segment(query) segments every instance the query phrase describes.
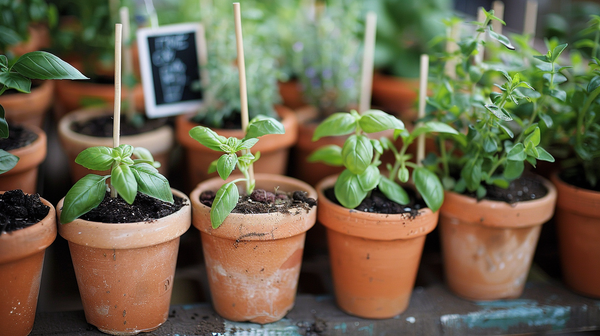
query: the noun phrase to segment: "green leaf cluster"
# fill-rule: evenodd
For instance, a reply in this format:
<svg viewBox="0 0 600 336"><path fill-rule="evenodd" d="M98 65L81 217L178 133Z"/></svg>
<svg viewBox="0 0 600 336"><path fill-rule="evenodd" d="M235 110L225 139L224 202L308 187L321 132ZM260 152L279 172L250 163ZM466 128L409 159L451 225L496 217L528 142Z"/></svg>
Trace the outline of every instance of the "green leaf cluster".
<svg viewBox="0 0 600 336"><path fill-rule="evenodd" d="M443 187L438 177L429 170L410 161L411 155L405 153L407 149L419 135L430 133L440 133L457 134L456 130L445 124L433 121L425 123L417 127L410 133L406 130L402 121L380 110L369 110L361 115L353 110L349 113L341 112L335 113L326 119L314 130L313 142L325 136L334 136L349 135L342 147L335 145L324 146L312 153L308 160L312 162L322 162L335 166L341 166L345 168L336 181L334 191L337 199L344 207L352 209L358 206L369 194L373 189L378 188L388 199L403 205L409 203L409 196L396 179L403 183L407 182L410 178L408 167L413 168L413 182L427 205L433 211L437 211L443 202ZM394 139L401 138L404 146L398 151L392 141L385 137L378 139L370 139L367 134L380 132L394 129ZM388 167L389 175L385 177L380 170L380 157L386 151L392 151L396 162Z"/></svg>
<svg viewBox="0 0 600 336"><path fill-rule="evenodd" d="M260 158L260 151L254 155L249 151L258 141L259 137L270 134L285 134L284 126L278 120L260 115L250 121L245 131L245 135L243 139L238 139L234 137L227 138L219 135L209 128L202 126L196 126L190 130L189 135L201 144L213 150L223 153L220 158L211 163L209 169L209 173L217 172L222 179L226 180L237 167L244 177L226 183L219 189L217 193L210 211L211 222L214 229L218 228L235 207L239 198L239 192L235 183L240 182L246 182L246 193L249 194L254 190L255 184L255 180L251 179L249 172L250 166ZM241 151L241 155L237 154Z"/></svg>
<svg viewBox="0 0 600 336"><path fill-rule="evenodd" d="M77 157L75 162L91 170L104 171L110 169L110 175L101 176L93 174L89 174L82 178L74 184L65 197L60 220L62 224L70 222L98 206L104 198L108 187L106 182L110 177L110 186L129 204L133 203L138 191L142 193L169 203L173 203L173 197L168 180L155 169L160 167L160 163L156 162L148 150L140 147L136 148L129 145L121 145L115 148L101 146L88 148L81 152Z"/></svg>

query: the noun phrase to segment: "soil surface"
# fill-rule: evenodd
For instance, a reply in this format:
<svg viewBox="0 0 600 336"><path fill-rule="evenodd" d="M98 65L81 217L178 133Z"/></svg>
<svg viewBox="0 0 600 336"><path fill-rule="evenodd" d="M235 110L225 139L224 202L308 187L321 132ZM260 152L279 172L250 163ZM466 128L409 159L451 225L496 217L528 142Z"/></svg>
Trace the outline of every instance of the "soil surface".
<svg viewBox="0 0 600 336"><path fill-rule="evenodd" d="M289 213L298 214L301 209L308 210L317 204L316 200L307 196L307 193L303 191L295 191L290 193L286 193L281 191L270 192L263 189L255 189L250 196L246 195L242 195L232 213L254 214L279 212L282 213ZM201 203L207 206L211 207L216 194L214 191L203 191L199 198Z"/></svg>
<svg viewBox="0 0 600 336"><path fill-rule="evenodd" d="M165 202L138 192L133 204L129 204L119 196L115 198L110 197L110 193L107 192L104 199L98 207L83 215L79 218L81 219L106 223L130 223L150 221L165 217L176 212L183 207L187 205L181 197L174 196L174 204Z"/></svg>
<svg viewBox="0 0 600 336"><path fill-rule="evenodd" d="M76 122L71 125L71 130L78 133L90 136L101 137L113 137L113 116L106 115L98 117L82 122ZM120 132L122 136L135 135L151 131L156 129L166 124L167 122L167 118L152 119L147 119L145 115L143 118L144 122L142 126L138 128L128 122L125 116L121 116Z"/></svg>
<svg viewBox="0 0 600 336"><path fill-rule="evenodd" d="M511 181L508 188L506 189L493 185L492 186L484 185L486 187L487 193L484 199L495 201L502 201L510 204L518 202L539 199L545 196L548 192L541 180L532 175L523 175L518 179ZM465 195L476 198L476 193L465 193Z"/></svg>
<svg viewBox="0 0 600 336"><path fill-rule="evenodd" d="M381 192L376 188L354 209L359 211L383 214L401 214L408 213L413 218L417 216L420 209L426 208L425 202L417 198L413 190L407 188L405 189L409 195L410 199L410 203L406 205L401 205L389 199ZM336 197L335 198L334 187L324 190L324 193L326 197L333 202L341 206Z"/></svg>
<svg viewBox="0 0 600 336"><path fill-rule="evenodd" d="M21 189L8 191L1 195L0 196L0 232L9 232L28 227L40 221L47 216L50 209L51 208L41 202L39 194L28 195L23 193Z"/></svg>
<svg viewBox="0 0 600 336"><path fill-rule="evenodd" d="M595 186L593 186L586 180L584 171L582 166L578 166L564 171L559 174L559 178L560 178L565 182L574 186L592 191L600 192L600 182Z"/></svg>
<svg viewBox="0 0 600 336"><path fill-rule="evenodd" d="M15 126L9 125L9 137L5 139L0 139L0 149L8 151L26 146L30 144L35 141L38 137L38 135L32 131L21 126Z"/></svg>

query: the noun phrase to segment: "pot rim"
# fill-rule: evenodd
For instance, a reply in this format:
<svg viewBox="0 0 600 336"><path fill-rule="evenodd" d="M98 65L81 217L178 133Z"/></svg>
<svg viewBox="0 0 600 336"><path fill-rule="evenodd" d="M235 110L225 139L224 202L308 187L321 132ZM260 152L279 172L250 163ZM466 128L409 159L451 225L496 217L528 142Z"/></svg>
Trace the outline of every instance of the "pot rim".
<svg viewBox="0 0 600 336"><path fill-rule="evenodd" d="M318 199L321 210L319 213L319 221L329 229L348 235L370 239L379 240L387 240L410 239L426 235L434 229L437 225L439 211L433 212L428 208L421 209L416 217L412 218L406 214L389 214L371 213L348 209L336 204L327 198L324 194L324 190L334 185L338 175L332 175L319 182L316 187L319 196Z"/></svg>
<svg viewBox="0 0 600 336"><path fill-rule="evenodd" d="M213 229L210 222L210 208L199 201L200 193L205 190L215 189L216 186L220 186L226 182L241 177L240 175L234 175L224 181L219 177L212 178L198 184L190 195L194 213L193 220L194 226L203 233L223 238L234 240L254 241L259 240L273 240L291 237L305 232L316 223L317 211L317 206L312 207L309 211L301 210L299 214L290 215L281 213L247 214L231 213L219 228ZM284 183L297 190L307 191L309 197L316 198L318 193L307 183L287 176L272 174L257 173L255 176L257 188L272 180L275 184ZM280 226L288 222L284 228Z"/></svg>
<svg viewBox="0 0 600 336"><path fill-rule="evenodd" d="M23 127L32 131L39 137L28 145L8 151L10 153L21 158L14 168L4 174L6 176L24 171L40 165L45 160L47 149L47 137L45 131L34 125L22 125Z"/></svg>
<svg viewBox="0 0 600 336"><path fill-rule="evenodd" d="M584 216L600 218L600 213L598 209L600 206L600 192L578 187L565 181L559 176L560 172L559 170L551 175L551 180L556 186L558 195L557 198L557 207L563 209L575 212Z"/></svg>
<svg viewBox="0 0 600 336"><path fill-rule="evenodd" d="M55 240L57 234L56 221L56 214L54 206L44 198L40 197L41 202L50 207L48 214L40 221L35 224L23 229L16 230L9 233L0 233L0 264L10 262L27 257L44 250ZM6 191L0 191L1 194Z"/></svg>
<svg viewBox="0 0 600 336"><path fill-rule="evenodd" d="M76 219L72 222L64 224L59 224L58 230L60 235L71 243L97 248L108 249L131 249L157 245L174 239L180 236L187 231L191 224L191 204L189 198L183 193L172 188L173 194L184 199L184 206L178 211L168 216L153 220L144 222L124 223L105 223ZM64 196L58 203L56 207L57 219L60 220L60 215L64 200Z"/></svg>

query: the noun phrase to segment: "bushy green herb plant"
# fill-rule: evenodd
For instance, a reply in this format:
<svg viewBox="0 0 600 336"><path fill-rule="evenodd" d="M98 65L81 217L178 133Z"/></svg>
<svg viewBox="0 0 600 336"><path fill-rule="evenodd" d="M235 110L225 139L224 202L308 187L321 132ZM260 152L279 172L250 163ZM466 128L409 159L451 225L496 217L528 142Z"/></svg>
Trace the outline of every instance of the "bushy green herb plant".
<svg viewBox="0 0 600 336"><path fill-rule="evenodd" d="M29 33L30 24L47 24L52 27L56 25L58 13L56 8L53 4L49 4L43 0L22 0L18 1L1 1L0 4L0 31L0 52L6 53L10 60L15 56L10 54L9 47L26 41L30 38Z"/></svg>
<svg viewBox="0 0 600 336"><path fill-rule="evenodd" d="M411 134L406 130L402 121L382 111L376 110L370 110L361 115L353 110L349 113L341 112L335 113L323 121L316 129L313 138L313 142L325 136L338 136L351 134L347 139L342 147L335 145L327 145L314 152L308 159L313 162L320 161L333 166L341 166L345 168L335 182L334 191L336 198L345 208L354 209L377 187L388 199L405 206L410 202L408 194L401 185L397 183L396 179L403 183L407 182L410 178L409 168L413 168L412 179L416 188L429 208L434 212L438 210L443 201L443 188L437 176L429 170L410 161L412 155L405 152L419 135L434 132L456 134L455 130L445 124L433 121L416 127ZM378 139L370 139L366 134L384 131L394 129L394 139L401 137L403 145L401 149L397 150L391 140L385 137ZM387 167L388 173L386 177L380 170L380 156L387 150L393 151L395 163Z"/></svg>
<svg viewBox="0 0 600 336"><path fill-rule="evenodd" d="M59 58L49 53L41 51L35 51L23 55L10 62L5 55L0 55L0 96L8 89L13 89L25 93L31 93L31 79L88 79L83 75L70 65ZM1 149L0 150L0 174L7 172L17 164L19 158ZM0 105L0 139L8 138L9 134L9 128L5 116L5 109Z"/></svg>
<svg viewBox="0 0 600 336"><path fill-rule="evenodd" d="M138 191L149 196L171 203L174 201L168 180L158 172L156 168L160 167L160 163L156 162L148 150L140 147L136 148L129 145L121 145L115 148L101 146L88 148L81 152L77 157L75 162L89 169L101 171L110 169L110 175L101 176L94 174L89 174L77 181L68 192L65 198L60 220L62 224L71 222L82 215L97 207L103 200L108 189L115 188L115 196L120 195L129 205L134 202ZM110 186L106 183L110 177Z"/></svg>
<svg viewBox="0 0 600 336"><path fill-rule="evenodd" d="M250 166L260 158L260 151L254 156L249 150L258 142L258 138L264 135L271 134L284 134L285 132L283 125L275 119L259 115L250 121L245 131L245 135L243 139L238 139L234 137L227 138L219 135L207 127L201 126L194 127L189 133L191 137L203 145L213 150L224 153L219 159L213 162L209 168L209 173L217 171L219 175L223 180L227 179L236 167L237 167L244 176L224 184L217 192L210 213L212 228L218 228L235 207L239 198L239 192L235 183L240 182L245 182L246 188L246 192L249 196L255 188L255 180L251 179L249 172ZM237 154L242 150L242 156Z"/></svg>

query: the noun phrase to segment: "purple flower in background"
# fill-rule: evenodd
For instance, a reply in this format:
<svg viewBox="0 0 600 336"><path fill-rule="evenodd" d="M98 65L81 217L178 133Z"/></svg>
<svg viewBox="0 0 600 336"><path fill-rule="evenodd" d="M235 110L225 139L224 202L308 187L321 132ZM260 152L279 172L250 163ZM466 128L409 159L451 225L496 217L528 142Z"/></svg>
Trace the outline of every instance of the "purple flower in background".
<svg viewBox="0 0 600 336"><path fill-rule="evenodd" d="M352 78L348 78L344 80L343 85L342 83L343 88L348 89L352 88L354 85L354 79Z"/></svg>
<svg viewBox="0 0 600 336"><path fill-rule="evenodd" d="M303 43L299 41L299 42L294 43L292 48L293 50L293 51L297 52L301 52L303 49Z"/></svg>
<svg viewBox="0 0 600 336"><path fill-rule="evenodd" d="M330 79L332 76L332 70L330 69L324 69L322 72L322 77L325 79Z"/></svg>
<svg viewBox="0 0 600 336"><path fill-rule="evenodd" d="M314 68L310 67L305 70L305 75L310 78L311 78L315 77L316 73L316 70Z"/></svg>

